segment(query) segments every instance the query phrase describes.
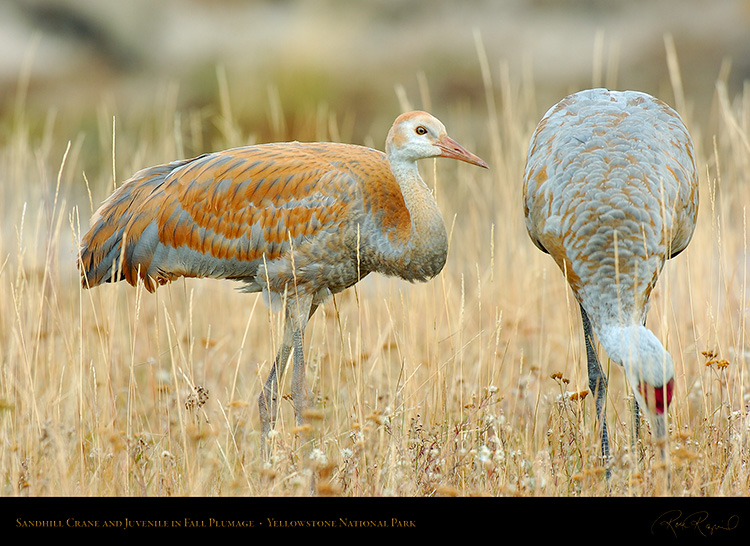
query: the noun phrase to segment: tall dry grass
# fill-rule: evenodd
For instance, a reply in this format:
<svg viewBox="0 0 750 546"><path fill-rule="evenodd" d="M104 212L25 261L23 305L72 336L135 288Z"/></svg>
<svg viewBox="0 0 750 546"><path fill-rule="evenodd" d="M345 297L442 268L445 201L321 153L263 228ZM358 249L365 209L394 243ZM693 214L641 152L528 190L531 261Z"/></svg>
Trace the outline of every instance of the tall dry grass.
<svg viewBox="0 0 750 546"><path fill-rule="evenodd" d="M177 110L177 86L165 86L144 116L120 114L115 106L102 104L84 130L58 123L53 112L39 122L25 112L23 77L15 111L2 121L8 139L1 151L2 236L0 242L0 493L5 496L273 495L416 496L453 495L571 496L576 495L748 495L747 260L746 203L750 203L750 90L731 98L720 79L709 124L699 124L690 111L690 95L680 88L676 58L672 52L674 95L697 142L701 203L696 235L687 251L667 264L653 296L649 324L675 357L677 389L670 414L670 482L668 486L647 425L634 445L630 430L631 400L621 370L603 361L610 375L608 411L614 462L609 485L601 469L591 397L585 397L587 382L578 309L554 263L531 244L522 221L521 182L528 138L546 105L536 104L532 79L516 77L487 59L477 40L486 104L431 105L428 78L421 76L418 100L401 90L402 107L426 107L443 119L452 135L491 163L489 172L447 161L422 162L423 177L434 188L452 239L447 267L432 283L412 284L373 275L321 307L307 328L306 355L315 411L310 427L296 431L291 403L283 402L270 464L261 462L256 399L280 340L280 324L256 295L240 294L231 282L181 279L152 295L121 283L82 291L74 263L78 241L94 209L118 182L145 165L253 141L252 128L237 126L233 113L231 76L218 71L219 91L213 112ZM298 113L296 140L335 139L347 135L346 113L325 108ZM283 138L288 107L274 100L270 91L268 129ZM384 110L378 124L386 128L397 112ZM385 129L365 142L381 147Z"/></svg>

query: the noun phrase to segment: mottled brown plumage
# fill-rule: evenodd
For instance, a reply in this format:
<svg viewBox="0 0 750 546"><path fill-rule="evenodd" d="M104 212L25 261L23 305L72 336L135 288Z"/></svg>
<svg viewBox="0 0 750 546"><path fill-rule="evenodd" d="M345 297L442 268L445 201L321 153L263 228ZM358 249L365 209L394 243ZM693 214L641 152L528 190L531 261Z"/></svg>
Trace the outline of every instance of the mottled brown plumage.
<svg viewBox="0 0 750 546"><path fill-rule="evenodd" d="M291 389L299 424L307 402L301 339L308 319L325 298L352 285L372 271L413 281L425 281L441 272L447 256L447 237L443 221L431 193L419 176L416 160L431 157L448 157L485 167L485 163L448 137L441 122L425 112L409 112L396 119L386 141L386 153L359 146L333 143L273 143L227 150L141 170L116 190L94 214L89 232L81 239L80 266L84 288L122 279L133 285L140 281L150 291L181 276L234 279L245 283L245 291L261 291L273 307L285 307L287 324L283 342L259 400L263 437L267 436L277 413L277 374L281 373L293 347L295 362Z"/></svg>

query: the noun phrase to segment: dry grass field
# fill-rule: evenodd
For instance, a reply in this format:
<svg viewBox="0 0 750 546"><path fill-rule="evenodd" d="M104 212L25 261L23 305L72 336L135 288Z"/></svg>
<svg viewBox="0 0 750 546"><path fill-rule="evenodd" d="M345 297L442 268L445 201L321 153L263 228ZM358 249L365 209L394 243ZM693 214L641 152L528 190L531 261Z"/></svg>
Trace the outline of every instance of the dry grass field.
<svg viewBox="0 0 750 546"><path fill-rule="evenodd" d="M422 175L435 192L452 239L447 264L440 276L425 285L372 276L326 303L311 320L306 339L307 378L315 397L311 426L296 430L291 402L283 402L270 462L260 460L257 397L280 340L280 323L257 295L241 294L232 282L181 279L150 294L122 283L81 290L75 262L78 241L97 205L125 178L143 166L260 140L344 140L382 148L386 130L399 111L371 106L372 123L356 131L345 107L264 101L258 125L244 124L233 74L220 68L210 75L217 89L209 108L177 107L177 86L159 85L148 108L123 112L107 101L91 105L89 117L74 125L60 122L53 111L40 116L27 109L27 84L21 76L12 104L1 116L0 178L0 496L375 496L682 497L747 496L750 491L750 458L747 205L750 201L750 88L732 95L720 74L708 109L695 114L691 94L680 83L679 59L667 46L664 53L672 84L663 97L681 112L696 141L701 199L697 230L687 251L667 263L652 299L648 324L675 358L676 390L669 417L669 483L645 422L638 442L631 435L631 401L622 371L601 355L610 379L608 410L613 456L612 476L608 483L599 462L593 403L589 396L579 311L556 265L530 243L522 220L521 182L529 136L545 109L533 80L498 71L496 61L481 47L474 52L482 94L475 100L436 104L429 77L421 74L418 92L400 89L401 106L431 109L457 139L490 163L490 171L442 160L422 162Z"/></svg>

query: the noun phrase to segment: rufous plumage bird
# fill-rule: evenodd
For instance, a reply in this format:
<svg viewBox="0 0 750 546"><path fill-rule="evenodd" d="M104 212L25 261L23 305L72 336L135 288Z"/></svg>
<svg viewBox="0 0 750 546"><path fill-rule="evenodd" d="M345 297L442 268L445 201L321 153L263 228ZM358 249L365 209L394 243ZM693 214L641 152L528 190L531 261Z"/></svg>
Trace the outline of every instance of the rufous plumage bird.
<svg viewBox="0 0 750 546"><path fill-rule="evenodd" d="M294 353L291 389L297 424L302 426L308 402L302 340L309 318L326 298L351 286L373 271L411 281L426 281L441 272L447 258L448 240L443 219L431 192L419 175L417 160L443 156L487 168L485 162L449 137L442 122L426 112L415 111L398 116L388 134L384 153L367 147L336 143L272 143L237 148L143 169L121 185L93 215L89 232L82 238L79 263L84 288L123 279L133 285L141 281L148 291L180 277L207 277L242 281L246 292L262 292L267 303L286 314L283 340L259 398L262 453L266 457L266 439L276 420L279 399L278 384L290 354Z"/></svg>
<svg viewBox="0 0 750 546"><path fill-rule="evenodd" d="M524 179L524 212L527 231L538 248L551 255L565 276L580 306L588 364L589 387L595 396L597 414L601 429L602 455L606 463L609 458L609 442L604 405L607 383L593 344L594 332L612 362L622 365L636 401L636 424L640 407L652 426L654 436L664 453L667 436L666 416L674 391L674 367L672 358L658 338L645 326L649 297L666 260L686 249L694 231L698 205L698 185L692 140L680 116L664 102L642 92L595 89L573 93L548 110L538 125L530 141Z"/></svg>

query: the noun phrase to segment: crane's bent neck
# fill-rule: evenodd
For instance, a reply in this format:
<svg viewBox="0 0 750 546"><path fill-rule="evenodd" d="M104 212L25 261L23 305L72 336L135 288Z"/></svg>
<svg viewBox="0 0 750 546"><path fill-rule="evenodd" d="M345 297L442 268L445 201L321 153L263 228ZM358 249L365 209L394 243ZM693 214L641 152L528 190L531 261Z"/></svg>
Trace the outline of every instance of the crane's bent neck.
<svg viewBox="0 0 750 546"><path fill-rule="evenodd" d="M447 235L444 241L445 227L443 219L432 192L422 179L415 161L402 160L391 163L391 169L400 188L406 206L411 216L411 237L414 244L424 244L431 246L447 244Z"/></svg>
<svg viewBox="0 0 750 546"><path fill-rule="evenodd" d="M448 240L444 221L431 191L422 179L415 161L389 157L391 170L398 185L410 218L410 232L403 242L392 247L392 258L398 261L402 270L397 275L409 280L425 280L435 276L441 271L447 258Z"/></svg>
<svg viewBox="0 0 750 546"><path fill-rule="evenodd" d="M645 326L636 324L625 326L606 325L596 328L600 343L611 359L625 368L626 374L636 388L642 379L652 385L658 386L664 384L665 379L673 377L673 365L671 357L657 337Z"/></svg>

